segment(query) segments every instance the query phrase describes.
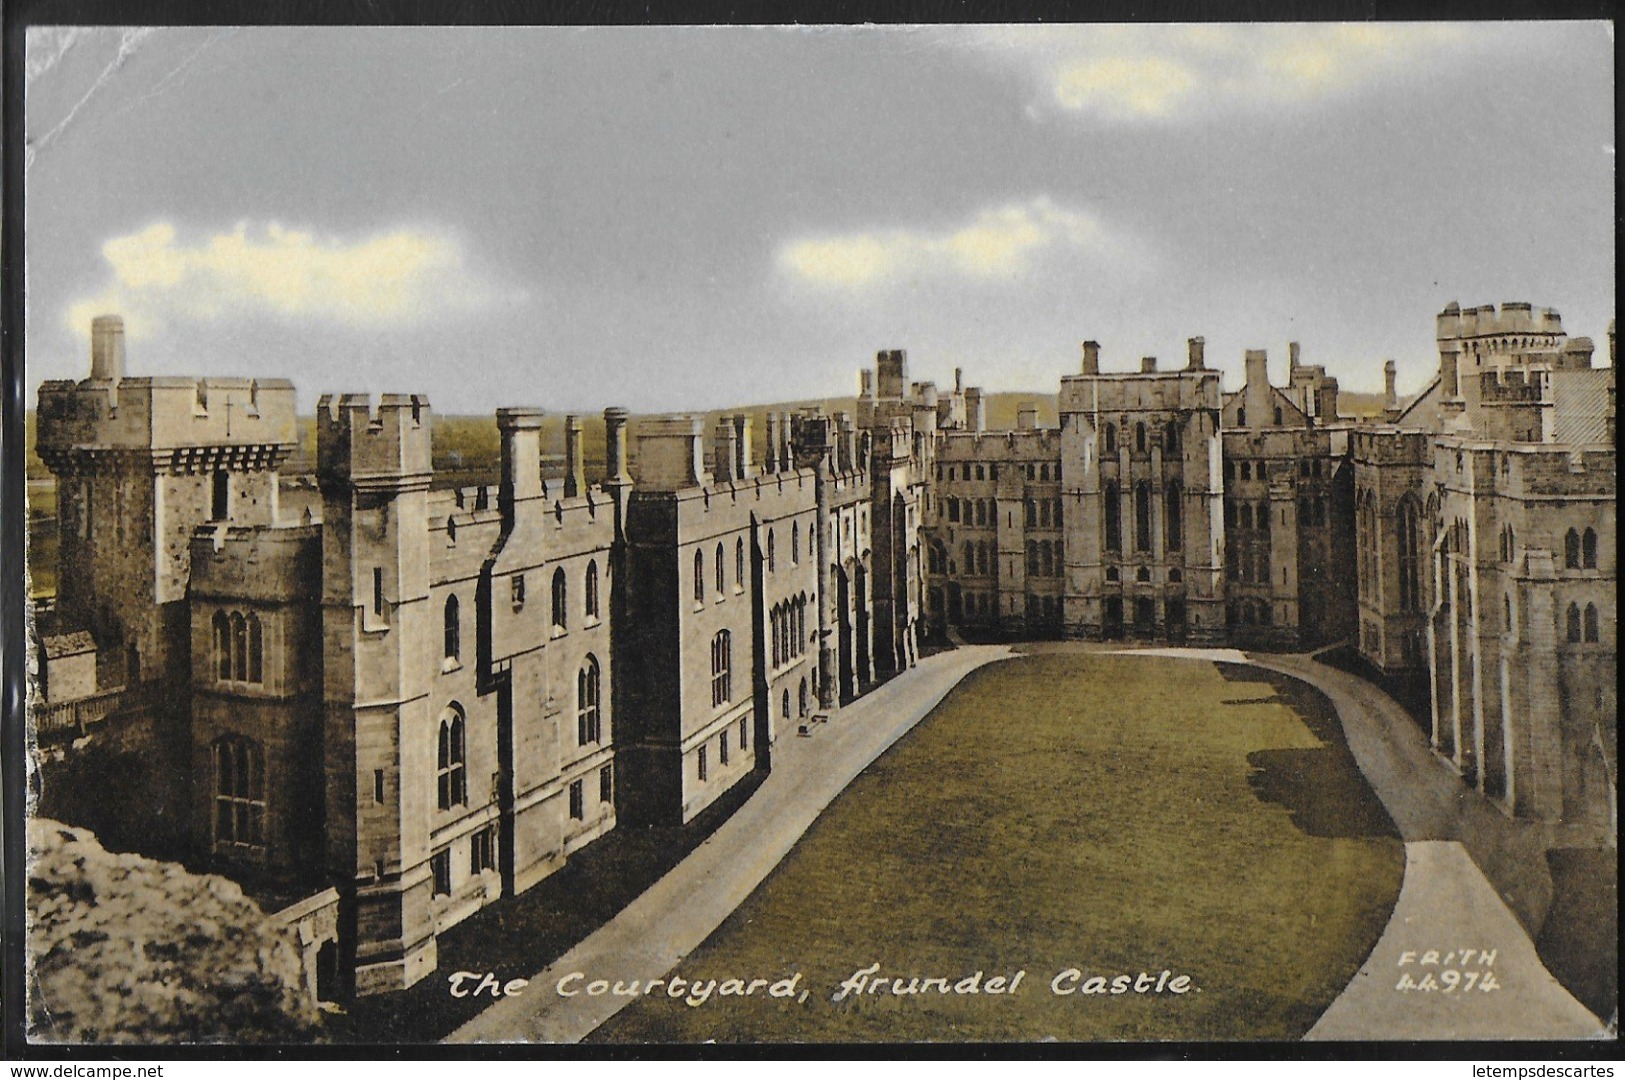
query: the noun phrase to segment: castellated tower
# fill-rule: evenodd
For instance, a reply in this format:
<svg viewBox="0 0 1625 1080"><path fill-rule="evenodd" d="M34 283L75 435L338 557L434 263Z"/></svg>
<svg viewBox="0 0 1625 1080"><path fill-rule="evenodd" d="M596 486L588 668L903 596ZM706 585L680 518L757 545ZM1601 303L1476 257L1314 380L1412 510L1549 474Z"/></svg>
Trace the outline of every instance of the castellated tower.
<svg viewBox="0 0 1625 1080"><path fill-rule="evenodd" d="M90 376L82 381L60 380L43 383L38 394L38 452L58 481L59 553L58 622L63 628L89 630L100 652L98 683L105 687L165 680L181 686L189 676L189 629L186 605L191 533L202 524L270 525L277 519L278 470L296 445L294 388L287 380L126 376L123 318L107 314L93 320Z"/></svg>
<svg viewBox="0 0 1625 1080"><path fill-rule="evenodd" d="M425 527L431 466L429 408L423 396L386 394L376 404L366 395L322 396L317 409L318 479L323 503L322 606L327 863L345 901L343 939L354 944L355 991L365 993L408 987L436 967L429 827L435 782L436 744L426 702L433 671L429 585L429 538Z"/></svg>

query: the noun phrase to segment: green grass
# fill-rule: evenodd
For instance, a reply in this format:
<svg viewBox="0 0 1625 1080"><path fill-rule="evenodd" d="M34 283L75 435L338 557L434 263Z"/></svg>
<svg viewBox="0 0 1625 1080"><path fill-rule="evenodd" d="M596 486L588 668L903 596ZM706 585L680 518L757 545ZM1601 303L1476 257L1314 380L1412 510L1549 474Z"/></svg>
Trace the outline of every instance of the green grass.
<svg viewBox="0 0 1625 1080"><path fill-rule="evenodd" d="M1360 777L1327 701L1309 688L1247 669L1168 659L1056 653L1023 657L979 671L839 797L764 884L675 973L687 979L778 978L800 971L807 1001L718 997L697 1008L663 996L640 998L592 1036L599 1042L794 1041L1297 1039L1302 1036L1358 970L1382 931L1400 888L1404 851L1391 823ZM835 1004L831 996L843 979L878 960L885 975L914 978L1027 973L1015 996L868 996ZM1099 975L1187 974L1197 989L1184 995L1055 996L1049 981L1068 967ZM600 972L611 980L659 973Z"/></svg>

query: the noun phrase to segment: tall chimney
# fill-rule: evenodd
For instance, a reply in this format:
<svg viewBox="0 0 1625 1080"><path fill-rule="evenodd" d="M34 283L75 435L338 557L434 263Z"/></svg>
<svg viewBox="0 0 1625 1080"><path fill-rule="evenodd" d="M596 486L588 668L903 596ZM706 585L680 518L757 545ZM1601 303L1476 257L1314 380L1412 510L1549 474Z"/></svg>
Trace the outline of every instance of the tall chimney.
<svg viewBox="0 0 1625 1080"><path fill-rule="evenodd" d="M713 472L715 480L720 483L738 479L737 464L736 433L731 418L724 417L719 420L714 430L713 445Z"/></svg>
<svg viewBox="0 0 1625 1080"><path fill-rule="evenodd" d="M965 392L967 415L967 428L973 432L981 432L986 430L986 412L985 401L981 387L968 387Z"/></svg>
<svg viewBox="0 0 1625 1080"><path fill-rule="evenodd" d="M1295 371L1300 365L1300 343L1292 340L1289 344L1289 371Z"/></svg>
<svg viewBox="0 0 1625 1080"><path fill-rule="evenodd" d="M1188 339L1188 370L1203 370L1205 366L1205 338L1198 336Z"/></svg>
<svg viewBox="0 0 1625 1080"><path fill-rule="evenodd" d="M1254 349L1245 351L1245 367L1246 379L1243 395L1247 423L1241 426L1252 427L1267 427L1271 415L1270 406L1271 390L1268 380L1266 350Z"/></svg>
<svg viewBox="0 0 1625 1080"><path fill-rule="evenodd" d="M1442 341L1440 345L1440 363L1441 393L1444 398L1452 400L1459 398L1458 373L1460 354L1460 344L1455 341Z"/></svg>
<svg viewBox="0 0 1625 1080"><path fill-rule="evenodd" d="M753 455L751 422L748 414L738 414L731 418L735 434L735 474L738 479L749 479L755 475Z"/></svg>
<svg viewBox="0 0 1625 1080"><path fill-rule="evenodd" d="M779 458L782 468L790 470L795 468L795 461L792 446L792 415L789 411L785 411L780 414L779 437Z"/></svg>
<svg viewBox="0 0 1625 1080"><path fill-rule="evenodd" d="M1083 353L1082 374L1089 375L1099 375L1099 343L1092 340L1083 342L1082 347Z"/></svg>
<svg viewBox="0 0 1625 1080"><path fill-rule="evenodd" d="M954 388L956 393L963 393L963 370L961 366L954 369Z"/></svg>
<svg viewBox="0 0 1625 1080"><path fill-rule="evenodd" d="M619 487L630 485L631 479L627 471L627 426L630 412L622 407L609 407L604 410L606 442L606 485Z"/></svg>
<svg viewBox="0 0 1625 1080"><path fill-rule="evenodd" d="M779 456L779 446L780 438L778 413L770 411L766 415L765 421L766 427L766 451L764 463L765 470L770 473L776 472L787 466L780 463Z"/></svg>
<svg viewBox="0 0 1625 1080"><path fill-rule="evenodd" d="M566 415L564 423L565 459L564 497L571 498L578 496L585 491L584 464L581 449L582 430L576 415Z"/></svg>
<svg viewBox="0 0 1625 1080"><path fill-rule="evenodd" d="M1397 408L1396 380L1397 372L1396 363L1392 358L1385 362L1384 369L1385 391L1385 409L1392 410Z"/></svg>
<svg viewBox="0 0 1625 1080"><path fill-rule="evenodd" d="M116 382L124 375L124 325L121 315L103 315L93 318L91 332L91 378Z"/></svg>
<svg viewBox="0 0 1625 1080"><path fill-rule="evenodd" d="M544 413L540 408L520 407L498 408L496 416L500 439L500 478L498 494L498 505L505 524L512 527L515 503L542 496L542 483L540 469L540 432Z"/></svg>

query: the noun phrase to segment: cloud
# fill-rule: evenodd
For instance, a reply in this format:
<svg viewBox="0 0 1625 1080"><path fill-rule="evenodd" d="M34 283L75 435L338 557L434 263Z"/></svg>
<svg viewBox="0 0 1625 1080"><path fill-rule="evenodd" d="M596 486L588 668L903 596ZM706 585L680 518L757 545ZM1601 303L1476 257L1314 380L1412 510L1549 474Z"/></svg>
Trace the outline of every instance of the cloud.
<svg viewBox="0 0 1625 1080"><path fill-rule="evenodd" d="M327 239L274 224L251 228L246 222L190 245L180 241L174 224L161 222L106 242L101 249L113 279L96 295L73 302L65 313L71 329L84 334L95 314L122 313L131 336L143 336L173 321L205 322L246 315L321 321L358 328L411 326L449 312L479 308L492 299L488 291L470 280L458 245L447 236L406 228L351 241Z"/></svg>
<svg viewBox="0 0 1625 1080"><path fill-rule="evenodd" d="M781 248L778 257L780 269L798 279L819 286L837 288L880 286L910 279L945 277L987 281L1020 277L1039 257L1055 251L1102 250L1114 246L1099 221L1091 214L1057 205L1046 196L984 210L967 224L939 232L899 229L880 230L794 240Z"/></svg>
<svg viewBox="0 0 1625 1080"><path fill-rule="evenodd" d="M1215 26L996 27L979 30L974 39L982 52L1027 69L1040 85L1040 103L1051 109L1120 121L1172 120L1219 111L1244 111L1310 105L1359 90L1409 70L1431 71L1509 38L1507 29L1495 25L1427 24L1340 24Z"/></svg>

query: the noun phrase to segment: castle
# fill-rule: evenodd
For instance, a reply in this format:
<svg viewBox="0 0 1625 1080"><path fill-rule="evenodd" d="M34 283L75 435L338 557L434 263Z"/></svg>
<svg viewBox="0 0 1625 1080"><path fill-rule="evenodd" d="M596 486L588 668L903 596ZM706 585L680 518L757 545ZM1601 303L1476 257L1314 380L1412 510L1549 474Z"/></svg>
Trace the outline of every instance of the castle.
<svg viewBox="0 0 1625 1080"><path fill-rule="evenodd" d="M604 475L587 478L579 418L565 418L562 475L545 474L539 409L500 408L501 478L496 486L441 490L432 481L429 404L421 395L323 396L317 409L316 505L294 513L278 505L297 438L293 388L287 381L126 376L121 320L95 319L89 379L46 382L38 394L38 453L58 479L61 588L41 631L42 683L35 724L92 698L159 710L173 726L191 782L186 842L212 869L310 896L288 910L307 943L314 990L325 996L402 989L436 969L436 936L497 898L526 890L617 825L684 825L751 773L772 768L775 745L916 663L923 645L961 632L1307 649L1349 638L1379 671L1428 673L1435 749L1508 812L1550 823L1612 823L1616 818L1613 367L1592 368L1590 342L1565 339L1557 314L1512 304L1439 316L1440 375L1414 400L1389 404L1377 421L1341 417L1337 383L1291 348L1288 385L1271 386L1264 351L1248 351L1244 386L1227 395L1196 337L1182 369L1102 372L1098 344L1085 342L1081 372L1061 379L1056 430L1023 408L1015 430L987 431L981 389L909 381L905 354L886 350L863 376L855 413L776 413L727 416L708 434L701 418L604 412Z"/></svg>

